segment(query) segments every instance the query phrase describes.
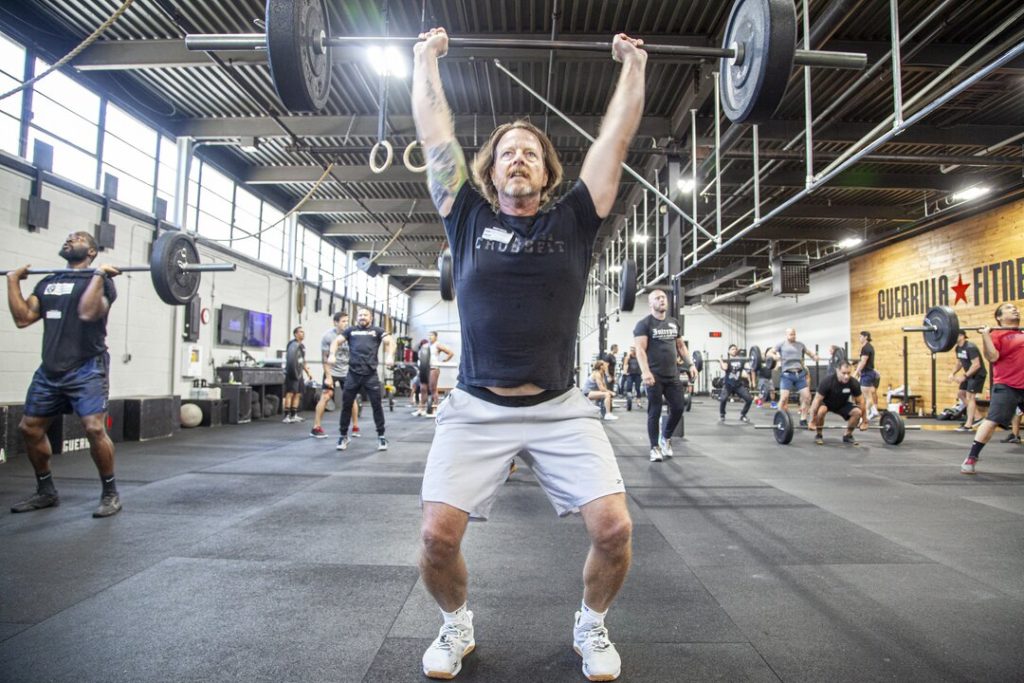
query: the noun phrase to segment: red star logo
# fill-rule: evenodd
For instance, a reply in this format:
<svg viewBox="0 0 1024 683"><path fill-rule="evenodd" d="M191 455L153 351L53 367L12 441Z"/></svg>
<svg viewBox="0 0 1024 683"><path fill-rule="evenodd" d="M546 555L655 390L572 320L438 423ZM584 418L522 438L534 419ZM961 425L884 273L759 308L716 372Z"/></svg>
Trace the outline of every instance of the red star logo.
<svg viewBox="0 0 1024 683"><path fill-rule="evenodd" d="M962 275L958 274L958 283L950 288L956 293L954 305L962 300L965 304L968 303L966 295L966 292L970 285L962 280Z"/></svg>

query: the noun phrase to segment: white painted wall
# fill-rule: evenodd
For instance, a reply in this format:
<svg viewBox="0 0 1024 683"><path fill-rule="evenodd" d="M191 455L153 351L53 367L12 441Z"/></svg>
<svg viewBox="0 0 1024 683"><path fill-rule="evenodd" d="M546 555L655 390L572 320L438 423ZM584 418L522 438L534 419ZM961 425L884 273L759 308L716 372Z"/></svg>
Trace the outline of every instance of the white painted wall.
<svg viewBox="0 0 1024 683"><path fill-rule="evenodd" d="M461 357L461 323L456 301L447 302L442 299L439 291L417 291L410 296L410 316L408 336L412 339L412 349L416 350L421 339L427 339L430 331L437 331L440 342L452 350L455 355L451 361L441 364L440 387L446 388L455 386L458 367Z"/></svg>
<svg viewBox="0 0 1024 683"><path fill-rule="evenodd" d="M844 263L823 271L812 273L810 279L810 293L797 297L774 297L769 292L750 297L747 312L747 346L755 344L763 348L783 341L786 327L796 327L797 339L813 350L815 344L819 344L820 354L827 354L827 346L834 343L840 345L851 340L849 266Z"/></svg>

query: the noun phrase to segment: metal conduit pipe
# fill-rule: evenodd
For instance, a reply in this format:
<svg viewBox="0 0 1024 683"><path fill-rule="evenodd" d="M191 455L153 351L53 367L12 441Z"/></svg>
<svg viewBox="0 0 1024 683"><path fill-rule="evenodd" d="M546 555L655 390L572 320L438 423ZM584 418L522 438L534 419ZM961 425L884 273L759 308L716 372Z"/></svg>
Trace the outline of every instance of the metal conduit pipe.
<svg viewBox="0 0 1024 683"><path fill-rule="evenodd" d="M816 126L830 123L826 119L834 114L837 119L851 107L852 103L846 104L850 97L861 89L881 68L890 63L892 51L889 50L864 72L858 78L855 82L836 97L829 106L815 116L812 125ZM900 43L901 47L905 45L937 17L950 6L955 4L957 0L944 0L902 37ZM963 9L966 5L960 5L954 12L936 27L923 39L904 54L904 60L909 59L929 44L942 32ZM746 191L753 185L753 179L750 179L728 197L723 208L729 208L736 199L745 195ZM765 177L780 164L775 161L770 161L762 167L760 177ZM799 134L784 145L782 150L789 150L804 138L803 134ZM734 129L730 128L727 134Z"/></svg>
<svg viewBox="0 0 1024 683"><path fill-rule="evenodd" d="M680 277L696 267L705 260L713 256L765 222L775 217L805 197L818 187L825 184L868 154L887 142L907 128L921 120L960 94L1012 60L1024 54L1024 42L1020 42L1002 54L994 61L984 66L930 103L905 119L903 123L890 129L852 156L822 174L813 185L798 192L763 216L760 221L756 221L742 230L719 247L671 276Z"/></svg>

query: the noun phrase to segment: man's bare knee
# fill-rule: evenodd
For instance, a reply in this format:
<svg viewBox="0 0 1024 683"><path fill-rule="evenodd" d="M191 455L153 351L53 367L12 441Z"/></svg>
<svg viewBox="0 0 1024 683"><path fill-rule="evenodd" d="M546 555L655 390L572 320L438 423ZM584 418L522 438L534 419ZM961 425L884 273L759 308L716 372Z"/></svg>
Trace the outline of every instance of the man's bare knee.
<svg viewBox="0 0 1024 683"><path fill-rule="evenodd" d="M594 548L606 554L619 554L630 545L633 525L628 514L612 517L606 517L590 536Z"/></svg>
<svg viewBox="0 0 1024 683"><path fill-rule="evenodd" d="M24 440L34 442L45 437L46 431L46 425L36 420L30 420L23 417L19 424L19 430Z"/></svg>

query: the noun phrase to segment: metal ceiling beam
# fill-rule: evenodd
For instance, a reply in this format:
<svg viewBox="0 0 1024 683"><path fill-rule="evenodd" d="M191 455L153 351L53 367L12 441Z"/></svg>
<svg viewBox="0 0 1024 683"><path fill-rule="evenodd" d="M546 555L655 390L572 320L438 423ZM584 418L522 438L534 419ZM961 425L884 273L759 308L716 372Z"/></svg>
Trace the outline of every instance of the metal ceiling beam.
<svg viewBox="0 0 1024 683"><path fill-rule="evenodd" d="M965 124L944 127L916 124L903 131L892 143L897 145L918 144L948 147L959 146L989 147L1021 132L1020 126L1000 125ZM875 127L872 123L855 123L838 121L824 125L820 130L816 127L814 131L815 142L857 142ZM802 134L804 127L803 121L776 121L768 122L759 126L759 135L762 141L777 140L788 142L792 138ZM701 119L698 125L704 127L712 124L711 119Z"/></svg>
<svg viewBox="0 0 1024 683"><path fill-rule="evenodd" d="M901 206L857 204L838 204L826 205L801 203L786 211L786 218L802 218L822 220L839 219L859 219L901 221L916 221L919 215L912 210ZM736 218L748 211L749 207L745 206L737 206L723 212L723 218Z"/></svg>
<svg viewBox="0 0 1024 683"><path fill-rule="evenodd" d="M177 123L174 132L176 136L186 136L198 139L213 138L217 139L247 137L287 137L271 117L218 117L189 119ZM378 116L345 116L329 115L325 116L282 116L283 123L298 136L337 137L347 136L377 138ZM669 120L664 117L642 117L637 136L665 137L669 132ZM415 127L411 115L388 115L389 126L396 135L415 137ZM455 119L455 130L474 131L474 124L490 126L490 117L482 118L469 115L456 115ZM551 137L567 136L578 137L578 133L561 120L551 119L548 132ZM573 119L585 129L597 133L602 117L598 116L581 116ZM518 118L530 118L529 114L504 113L499 116L500 121L512 120Z"/></svg>
<svg viewBox="0 0 1024 683"><path fill-rule="evenodd" d="M327 225L322 232L323 236L342 237L354 235L377 235L386 236L378 222L364 222L362 223L335 223ZM410 237L444 235L443 227L439 220L435 223L430 222L424 223L404 223L384 222L388 229L395 230L404 226L402 235Z"/></svg>
<svg viewBox="0 0 1024 683"><path fill-rule="evenodd" d="M426 175L422 173L414 173L405 168L401 161L396 161L390 168L379 174L373 173L367 164L359 165L335 165L330 176L324 180L325 183L346 182L409 182L426 184ZM248 168L242 175L241 182L248 184L271 184L312 183L317 181L323 174L324 169L319 166L258 166ZM566 178L577 178L581 167L577 165L568 165L563 167Z"/></svg>
<svg viewBox="0 0 1024 683"><path fill-rule="evenodd" d="M977 182L978 178L951 177L940 174L882 173L858 170L853 170L839 175L829 182L828 187L835 188L888 191L911 190L933 190L941 192L953 192ZM807 179L803 169L773 172L761 180L760 187L804 188ZM749 171L734 171L730 169L721 175L723 188L727 186L740 186L750 178Z"/></svg>
<svg viewBox="0 0 1024 683"><path fill-rule="evenodd" d="M390 213L397 214L404 214L421 213L433 214L435 210L429 197L416 199L361 199L362 203L374 214ZM348 199L310 199L303 205L298 213L303 214L328 214L333 213L366 215L366 210L354 200ZM613 205L610 215L620 215L624 213L625 209L623 202L618 201Z"/></svg>

